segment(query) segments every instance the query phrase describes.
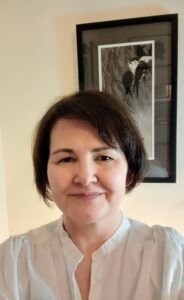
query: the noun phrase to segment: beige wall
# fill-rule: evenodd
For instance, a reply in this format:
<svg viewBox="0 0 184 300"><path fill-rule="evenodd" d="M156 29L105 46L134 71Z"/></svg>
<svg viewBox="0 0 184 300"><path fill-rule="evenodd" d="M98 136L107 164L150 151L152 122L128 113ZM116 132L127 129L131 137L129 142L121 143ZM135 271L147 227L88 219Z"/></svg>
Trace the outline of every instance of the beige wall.
<svg viewBox="0 0 184 300"><path fill-rule="evenodd" d="M0 241L4 240L9 234L8 222L7 205L5 191L5 185L4 166L3 153L2 146L2 142L1 127L0 129L0 227Z"/></svg>
<svg viewBox="0 0 184 300"><path fill-rule="evenodd" d="M31 159L31 142L34 128L37 121L51 101L58 97L78 88L76 48L75 25L79 23L128 18L160 14L179 13L178 103L178 117L177 122L178 126L177 159L177 184L142 184L123 201L122 208L128 216L153 224L157 223L174 227L184 234L184 150L183 135L184 121L183 115L184 109L184 93L183 84L184 62L184 35L182 29L184 25L184 0L171 1L173 0L158 1L142 0L144 1L134 0L125 1L119 0L96 0L92 1L84 0L72 0L68 1L62 0L35 0L31 1L19 0L10 0L6 1L0 0L0 36L1 40L0 55L0 119L2 136L0 148L3 155L3 167L0 166L0 193L1 199L0 210L0 237L1 241L10 234L16 234L54 219L61 213L55 208L48 209L38 197L34 187Z"/></svg>

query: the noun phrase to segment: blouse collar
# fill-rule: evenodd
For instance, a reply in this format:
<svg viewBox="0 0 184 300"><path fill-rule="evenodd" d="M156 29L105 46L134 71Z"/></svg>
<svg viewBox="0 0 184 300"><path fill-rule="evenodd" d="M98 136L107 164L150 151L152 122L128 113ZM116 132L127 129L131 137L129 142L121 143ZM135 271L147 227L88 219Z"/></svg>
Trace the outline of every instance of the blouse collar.
<svg viewBox="0 0 184 300"><path fill-rule="evenodd" d="M98 260L102 258L104 256L108 254L115 248L124 240L125 241L129 231L130 225L130 221L124 216L122 216L122 221L120 225L114 233L95 251L94 251L92 256L93 260ZM69 255L71 260L76 263L77 261L78 263L82 260L83 256L83 255L71 239L68 234L65 230L63 226L63 216L59 219L58 224L58 231L64 250L64 252L68 258Z"/></svg>

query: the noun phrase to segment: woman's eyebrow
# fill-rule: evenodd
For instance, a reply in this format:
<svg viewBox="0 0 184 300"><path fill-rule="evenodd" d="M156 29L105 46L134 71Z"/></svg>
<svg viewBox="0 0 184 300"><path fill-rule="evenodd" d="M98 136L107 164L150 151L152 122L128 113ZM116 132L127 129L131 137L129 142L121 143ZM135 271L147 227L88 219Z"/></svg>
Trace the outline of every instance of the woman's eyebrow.
<svg viewBox="0 0 184 300"><path fill-rule="evenodd" d="M113 146L115 147L109 146L102 146L104 147L100 147L92 149L91 152L94 153L106 150L116 150L119 148L117 147Z"/></svg>
<svg viewBox="0 0 184 300"><path fill-rule="evenodd" d="M59 153L68 153L73 154L74 152L75 151L69 148L61 148L63 149L60 148L56 150L51 153L51 155L55 155Z"/></svg>

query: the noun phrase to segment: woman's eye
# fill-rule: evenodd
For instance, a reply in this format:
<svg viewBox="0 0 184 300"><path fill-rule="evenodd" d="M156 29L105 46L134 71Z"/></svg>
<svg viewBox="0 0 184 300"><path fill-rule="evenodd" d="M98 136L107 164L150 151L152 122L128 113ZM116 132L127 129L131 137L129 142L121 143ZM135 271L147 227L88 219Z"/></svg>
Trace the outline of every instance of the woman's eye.
<svg viewBox="0 0 184 300"><path fill-rule="evenodd" d="M76 160L72 157L67 157L63 158L59 160L58 160L57 164L64 163L69 163L74 161Z"/></svg>
<svg viewBox="0 0 184 300"><path fill-rule="evenodd" d="M109 161L113 160L113 158L105 155L101 155L96 159L99 161Z"/></svg>

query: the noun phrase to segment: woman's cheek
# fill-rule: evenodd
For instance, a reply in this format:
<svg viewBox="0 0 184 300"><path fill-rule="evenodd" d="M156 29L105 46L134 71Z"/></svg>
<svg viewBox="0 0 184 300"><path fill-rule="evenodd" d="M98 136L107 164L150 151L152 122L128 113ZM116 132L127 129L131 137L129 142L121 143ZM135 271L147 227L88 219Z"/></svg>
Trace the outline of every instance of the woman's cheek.
<svg viewBox="0 0 184 300"><path fill-rule="evenodd" d="M66 169L67 168L61 169L63 168L57 168L59 169L52 170L49 172L49 176L50 180L49 181L53 187L54 188L61 191L66 189L70 187L73 181L73 174L72 170Z"/></svg>
<svg viewBox="0 0 184 300"><path fill-rule="evenodd" d="M120 165L105 171L103 176L103 180L104 184L112 189L119 189L121 186L121 188L125 185L126 181L127 173L127 167L125 166L123 167Z"/></svg>

